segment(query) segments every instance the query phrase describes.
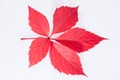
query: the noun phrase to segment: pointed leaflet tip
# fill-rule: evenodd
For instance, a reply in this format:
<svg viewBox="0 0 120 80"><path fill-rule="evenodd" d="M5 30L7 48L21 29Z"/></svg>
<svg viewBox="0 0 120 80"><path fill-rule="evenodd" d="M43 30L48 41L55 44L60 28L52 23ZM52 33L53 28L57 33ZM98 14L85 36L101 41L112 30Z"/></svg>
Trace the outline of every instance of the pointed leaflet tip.
<svg viewBox="0 0 120 80"><path fill-rule="evenodd" d="M51 34L55 34L58 33L63 32L70 29L75 25L78 20L78 10L77 12L78 9L78 5L77 7L73 7L63 6L61 7L56 9L56 10L53 17L53 33Z"/></svg>
<svg viewBox="0 0 120 80"><path fill-rule="evenodd" d="M40 35L48 36L49 34L49 24L47 19L46 16L45 16L41 13L29 6L28 5L29 13L29 24L32 30L36 33Z"/></svg>
<svg viewBox="0 0 120 80"><path fill-rule="evenodd" d="M82 64L80 63L80 59L78 55L77 56L76 52L71 49L66 47L66 46L59 44L53 42L51 46L50 44L50 57L52 65L60 72L63 72L67 74L78 75L85 75L82 68Z"/></svg>

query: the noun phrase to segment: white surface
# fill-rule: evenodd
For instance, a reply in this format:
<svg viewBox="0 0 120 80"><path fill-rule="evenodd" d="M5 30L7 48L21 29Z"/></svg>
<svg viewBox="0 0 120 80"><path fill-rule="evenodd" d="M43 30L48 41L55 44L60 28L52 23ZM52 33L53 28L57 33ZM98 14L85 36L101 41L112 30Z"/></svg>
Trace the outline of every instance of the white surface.
<svg viewBox="0 0 120 80"><path fill-rule="evenodd" d="M120 80L120 27L120 0L0 0L0 80ZM75 6L79 5L79 22L75 25L84 28L89 31L93 32L101 36L108 38L110 40L104 41L103 41L98 45L92 49L80 55L82 62L84 71L87 75L88 77L77 75L76 76L68 75L61 73L60 73L55 69L53 67L50 62L49 58L49 54L43 61L38 64L30 68L28 68L28 56L29 46L31 41L20 41L21 36L22 37L29 37L38 36L33 32L31 31L29 26L28 25L28 10L27 6L29 5L42 13L47 16L51 27L52 25L52 15L56 7L59 7L64 5L71 6Z"/></svg>

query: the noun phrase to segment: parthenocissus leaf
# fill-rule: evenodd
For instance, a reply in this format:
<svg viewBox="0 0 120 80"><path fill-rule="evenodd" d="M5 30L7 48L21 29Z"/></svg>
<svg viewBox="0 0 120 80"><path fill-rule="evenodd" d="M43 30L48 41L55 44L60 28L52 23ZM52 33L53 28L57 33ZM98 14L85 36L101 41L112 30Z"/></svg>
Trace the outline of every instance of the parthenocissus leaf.
<svg viewBox="0 0 120 80"><path fill-rule="evenodd" d="M36 39L32 41L29 52L29 63L30 61L29 67L36 64L43 59L46 55L48 51L49 47L49 40L46 38L41 38L43 37L39 38L36 38Z"/></svg>
<svg viewBox="0 0 120 80"><path fill-rule="evenodd" d="M31 44L29 52L29 65L30 67L36 64L42 60L46 55L50 47L50 59L52 64L59 72L63 72L63 73L75 75L75 74L80 75L85 75L85 73L83 71L82 64L81 64L79 56L75 53L80 52L82 52L92 48L93 47L101 41L105 39L89 31L84 30L86 29L76 28L72 28L76 23L78 20L78 7L73 7L63 6L59 8L56 9L53 16L53 30L52 34L49 34L49 24L47 18L41 13L29 6L29 24L32 30L36 33L40 35L42 35L45 37L31 38L23 38L20 40L34 39ZM59 33L62 32L64 32L64 33L58 37L53 39L53 38L50 37L54 34ZM67 31L65 32L63 31Z"/></svg>
<svg viewBox="0 0 120 80"><path fill-rule="evenodd" d="M101 41L105 39L106 38L103 38L95 34L85 30L85 29L78 28L74 28L64 33L57 38L55 40L64 45L78 52L82 52L92 48L93 47Z"/></svg>
<svg viewBox="0 0 120 80"><path fill-rule="evenodd" d="M36 33L41 35L48 36L49 34L49 26L48 21L45 16L41 13L40 13L34 9L29 6L28 9L29 7L29 25L30 25L32 30Z"/></svg>
<svg viewBox="0 0 120 80"><path fill-rule="evenodd" d="M66 7L57 8L53 16L53 26L54 24L53 29L53 34L61 32L68 30L74 26L78 20L78 11L77 13L78 7L72 8L66 6Z"/></svg>
<svg viewBox="0 0 120 80"><path fill-rule="evenodd" d="M61 44L59 44L52 42L50 48L50 56L51 62L55 68L61 72L63 72L67 74L74 74L72 75L76 74L80 74L85 75L82 68L82 65L81 65L79 56L77 55L75 51Z"/></svg>

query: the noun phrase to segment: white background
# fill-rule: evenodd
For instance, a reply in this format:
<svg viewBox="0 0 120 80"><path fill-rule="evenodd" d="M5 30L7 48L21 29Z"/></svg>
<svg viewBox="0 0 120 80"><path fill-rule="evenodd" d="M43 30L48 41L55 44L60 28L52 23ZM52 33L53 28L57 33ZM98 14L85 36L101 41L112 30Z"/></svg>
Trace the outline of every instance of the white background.
<svg viewBox="0 0 120 80"><path fill-rule="evenodd" d="M0 0L0 80L120 80L120 0ZM25 37L32 37L39 36L32 32L29 27L28 22L28 10L27 6L29 5L36 9L45 15L46 15L49 21L52 30L52 16L56 7L59 7L64 5L67 6L78 6L79 4L79 20L76 25L77 27L81 27L87 30L95 33L103 37L105 37L109 39L110 40L103 41L99 44L90 50L85 52L80 55L82 62L84 71L87 75L88 77L83 76L79 75L71 76L73 75L67 75L63 73L59 73L51 64L49 59L49 55L46 56L44 60L36 65L30 68L28 68L29 63L28 60L28 56L29 46L31 42L32 41L21 41L20 38Z"/></svg>

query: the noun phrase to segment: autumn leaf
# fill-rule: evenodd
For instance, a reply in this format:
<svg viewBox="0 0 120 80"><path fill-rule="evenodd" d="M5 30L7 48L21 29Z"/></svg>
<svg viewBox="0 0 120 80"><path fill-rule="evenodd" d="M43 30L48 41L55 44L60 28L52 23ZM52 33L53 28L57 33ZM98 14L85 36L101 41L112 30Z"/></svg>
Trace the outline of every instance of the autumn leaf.
<svg viewBox="0 0 120 80"><path fill-rule="evenodd" d="M69 7L59 7L61 8L57 8L54 14L53 19L53 34L62 32L68 30L74 26L78 20L78 16L77 18L78 14L77 11L78 7L73 8Z"/></svg>
<svg viewBox="0 0 120 80"><path fill-rule="evenodd" d="M36 38L36 39L32 41L30 48L29 55L29 60L30 62L29 67L36 64L42 60L46 55L48 51L49 47L49 40L46 38L39 37L41 38Z"/></svg>
<svg viewBox="0 0 120 80"><path fill-rule="evenodd" d="M48 36L49 34L49 26L48 21L45 16L34 9L29 6L28 5L29 11L29 25L30 25L32 30L36 33L40 35Z"/></svg>
<svg viewBox="0 0 120 80"><path fill-rule="evenodd" d="M76 53L77 52L63 45L55 43L56 42L52 42L50 48L50 56L51 62L55 68L61 72L63 72L67 74L74 74L72 75L77 74L85 75L83 71L82 66L80 62L80 58L79 57Z"/></svg>
<svg viewBox="0 0 120 80"><path fill-rule="evenodd" d="M56 9L53 16L53 31L51 35L49 33L49 24L47 18L41 13L29 6L28 5L29 11L29 24L32 30L33 31L38 34L41 35L45 36L44 37L32 38L23 38L20 40L24 40L33 39L33 40L30 47L29 54L29 65L30 67L36 64L42 60L43 59L44 59L50 47L50 59L52 64L59 72L63 72L63 73L75 75L75 74L80 75L86 75L83 70L82 65L80 61L80 57L77 54L77 52L82 52L92 48L96 45L101 41L105 39L105 38L99 36L91 32L81 28L72 28L76 23L78 20L78 7L73 7L63 6L59 8ZM63 34L56 38L51 38L51 36L57 33L61 33L59 32L64 32Z"/></svg>
<svg viewBox="0 0 120 80"><path fill-rule="evenodd" d="M106 38L99 37L101 36L95 35L95 34L85 30L85 29L78 28L74 28L64 33L57 38L55 40L64 45L78 52L82 52L92 48L93 47L101 41L105 39Z"/></svg>

